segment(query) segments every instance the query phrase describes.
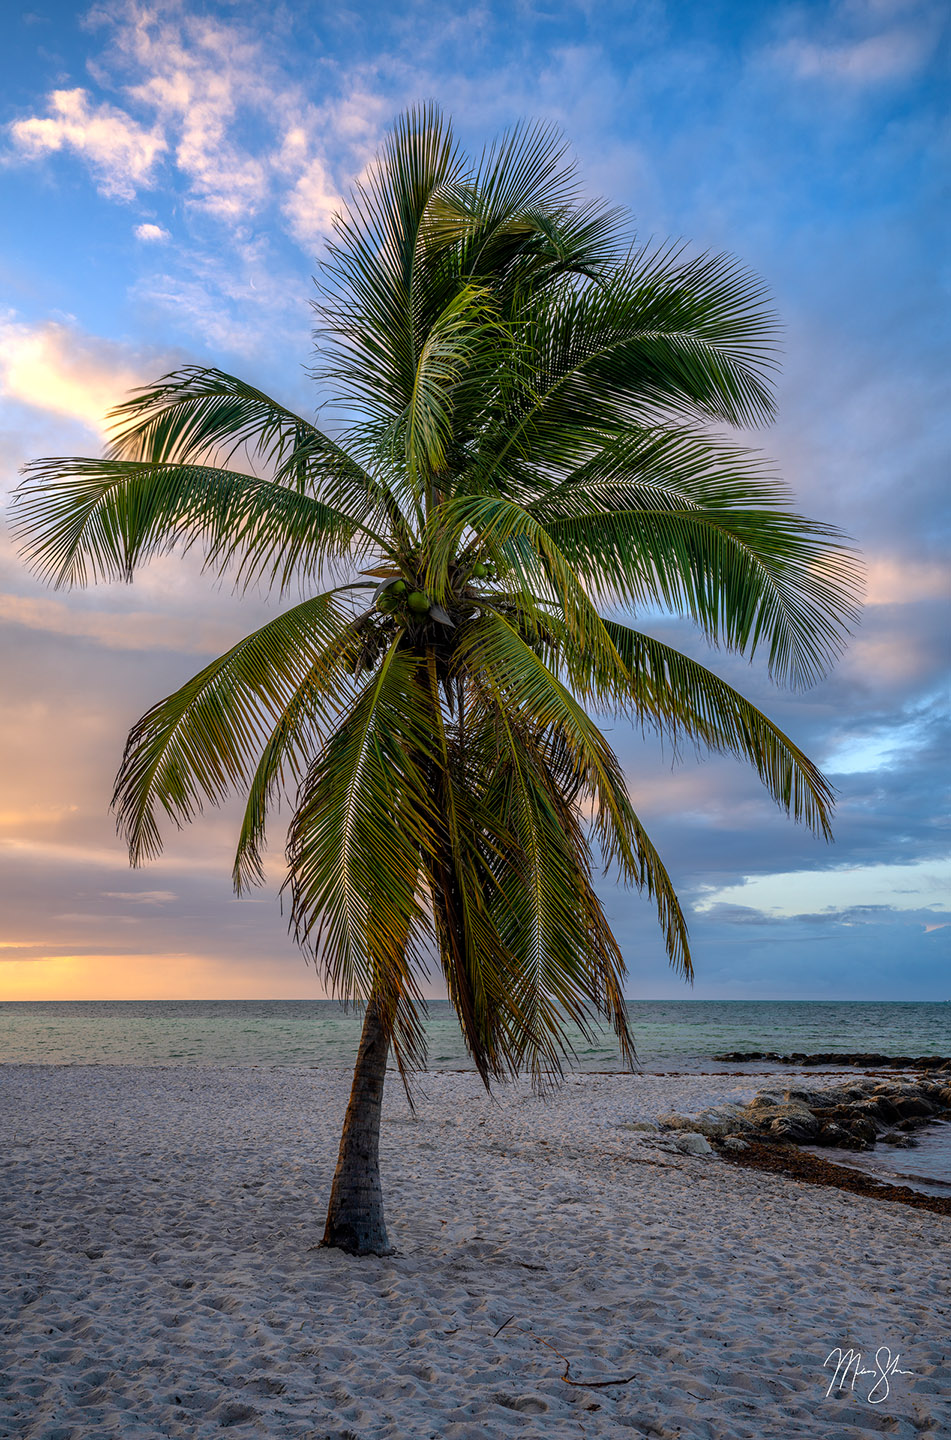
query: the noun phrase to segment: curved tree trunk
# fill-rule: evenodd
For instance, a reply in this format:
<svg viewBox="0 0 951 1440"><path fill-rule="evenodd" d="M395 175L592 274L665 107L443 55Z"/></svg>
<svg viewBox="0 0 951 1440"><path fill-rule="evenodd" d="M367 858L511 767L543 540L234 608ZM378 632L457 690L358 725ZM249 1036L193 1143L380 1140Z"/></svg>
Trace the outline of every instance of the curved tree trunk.
<svg viewBox="0 0 951 1440"><path fill-rule="evenodd" d="M371 995L367 1005L341 1141L322 1244L354 1254L384 1254L390 1252L385 1224L379 1166L379 1134L389 1039L381 1018L375 996Z"/></svg>

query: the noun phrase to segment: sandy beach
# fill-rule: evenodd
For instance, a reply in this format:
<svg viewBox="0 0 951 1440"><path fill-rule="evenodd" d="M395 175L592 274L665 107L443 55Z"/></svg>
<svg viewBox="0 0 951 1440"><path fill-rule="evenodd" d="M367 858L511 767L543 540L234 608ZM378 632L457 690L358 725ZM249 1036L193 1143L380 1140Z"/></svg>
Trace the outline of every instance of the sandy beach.
<svg viewBox="0 0 951 1440"><path fill-rule="evenodd" d="M0 1436L44 1440L110 1440L114 1437L307 1437L311 1440L461 1440L652 1436L704 1440L837 1440L875 1434L932 1440L951 1435L951 1222L944 1216L735 1167L718 1158L669 1153L631 1123L751 1096L766 1080L755 1076L578 1076L542 1101L524 1084L504 1086L491 1101L470 1073L423 1076L414 1119L395 1076L389 1083L381 1156L393 1257L356 1260L317 1248L348 1085L344 1072L300 1069L155 1069L13 1065L0 1068L3 1270ZM834 1348L861 1352L864 1374L834 1385ZM883 1346L901 1359L884 1387L874 1358Z"/></svg>

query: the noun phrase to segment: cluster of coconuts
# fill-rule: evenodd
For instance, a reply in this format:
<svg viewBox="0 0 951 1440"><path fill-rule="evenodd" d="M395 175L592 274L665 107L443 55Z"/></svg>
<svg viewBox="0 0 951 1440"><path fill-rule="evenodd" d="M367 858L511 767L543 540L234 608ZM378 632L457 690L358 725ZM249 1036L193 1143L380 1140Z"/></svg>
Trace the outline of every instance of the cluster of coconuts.
<svg viewBox="0 0 951 1440"><path fill-rule="evenodd" d="M431 607L430 598L424 591L409 591L405 580L398 579L386 588L379 596L376 602L377 608L387 614L393 614L405 604L413 613L421 616L427 614Z"/></svg>
<svg viewBox="0 0 951 1440"><path fill-rule="evenodd" d="M378 597L376 603L377 609L386 614L393 614L405 606L415 615L421 618L432 610L432 600L423 590L409 590L406 581L397 579L386 587ZM495 574L494 566L478 561L472 568L471 575L476 579L494 579Z"/></svg>

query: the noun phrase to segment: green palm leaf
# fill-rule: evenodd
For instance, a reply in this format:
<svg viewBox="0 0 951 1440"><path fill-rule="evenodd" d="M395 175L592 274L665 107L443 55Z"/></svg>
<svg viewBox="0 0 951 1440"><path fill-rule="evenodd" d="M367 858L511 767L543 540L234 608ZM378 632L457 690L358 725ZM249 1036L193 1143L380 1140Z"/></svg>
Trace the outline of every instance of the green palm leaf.
<svg viewBox="0 0 951 1440"><path fill-rule="evenodd" d="M538 732L554 731L567 753L579 795L594 802L593 827L608 866L617 865L622 876L654 897L671 962L689 976L692 970L683 915L669 876L630 803L620 766L603 735L581 706L536 653L501 616L487 614L461 637L457 654L480 687L484 687L495 704Z"/></svg>
<svg viewBox="0 0 951 1440"><path fill-rule="evenodd" d="M822 676L843 648L847 634L846 625L857 613L849 595L855 571L849 556L844 556L835 532L792 516L719 507L705 510L637 509L599 510L549 522L547 530L569 568L603 597L640 606L661 605L672 613L687 614L713 642L754 655L761 646L767 649L771 674L799 686L810 685Z"/></svg>
<svg viewBox="0 0 951 1440"><path fill-rule="evenodd" d="M348 514L280 484L212 466L156 462L77 458L69 460L40 459L25 467L26 480L17 493L13 514L13 531L28 549L35 572L58 586L131 578L136 567L154 556L198 546L204 553L206 566L220 574L232 569L242 588L260 579L281 589L317 577L324 563L354 559L383 548L386 542Z"/></svg>
<svg viewBox="0 0 951 1440"><path fill-rule="evenodd" d="M831 814L835 791L808 757L758 709L711 671L668 645L607 619L604 625L631 677L628 707L642 724L654 727L677 743L683 737L706 749L732 754L751 763L774 799L793 817L831 840Z"/></svg>
<svg viewBox="0 0 951 1440"><path fill-rule="evenodd" d="M432 852L435 820L425 770L431 718L417 679L419 660L399 651L399 637L393 641L377 672L364 686L323 747L303 782L288 836L289 887L292 903L292 921L299 941L311 950L332 992L349 1002L366 1002L372 993L383 996L387 1012L401 1024L405 1063L420 1065L423 1059L419 993L414 971L419 969L430 924L421 893L421 860Z"/></svg>
<svg viewBox="0 0 951 1440"><path fill-rule="evenodd" d="M483 733L473 748L486 754L481 768L489 780L484 803L488 811L505 815L515 840L490 857L495 883L488 893L499 934L518 964L518 976L513 988L521 1034L513 1035L519 1067L526 1066L536 1075L560 1071L562 1060L573 1053L565 1035L565 1020L572 1021L586 1039L592 1040L591 1014L610 1016L626 1057L634 1056L622 997L625 966L590 882L587 839L565 791L564 775L548 762L552 751L546 737L517 724L508 707L485 705L475 722ZM493 745L496 752L494 765L488 761Z"/></svg>
<svg viewBox="0 0 951 1440"><path fill-rule="evenodd" d="M351 621L332 594L315 597L276 617L202 670L175 693L149 710L130 732L114 795L119 825L127 838L133 865L158 854L162 847L158 813L163 812L179 826L201 811L205 802L219 804L232 790L250 781L262 751L286 714L290 700L306 688L306 703L298 716L298 729L314 741L326 730L347 694L349 668L360 643Z"/></svg>

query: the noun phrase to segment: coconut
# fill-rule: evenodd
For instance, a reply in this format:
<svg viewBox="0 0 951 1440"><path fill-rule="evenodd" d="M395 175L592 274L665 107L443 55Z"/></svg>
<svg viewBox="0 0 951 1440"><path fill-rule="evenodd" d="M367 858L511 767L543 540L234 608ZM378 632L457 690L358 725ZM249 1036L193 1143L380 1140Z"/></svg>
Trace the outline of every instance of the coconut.
<svg viewBox="0 0 951 1440"><path fill-rule="evenodd" d="M424 592L418 591L414 591L409 594L407 603L411 611L421 615L429 612L431 605L430 598Z"/></svg>

